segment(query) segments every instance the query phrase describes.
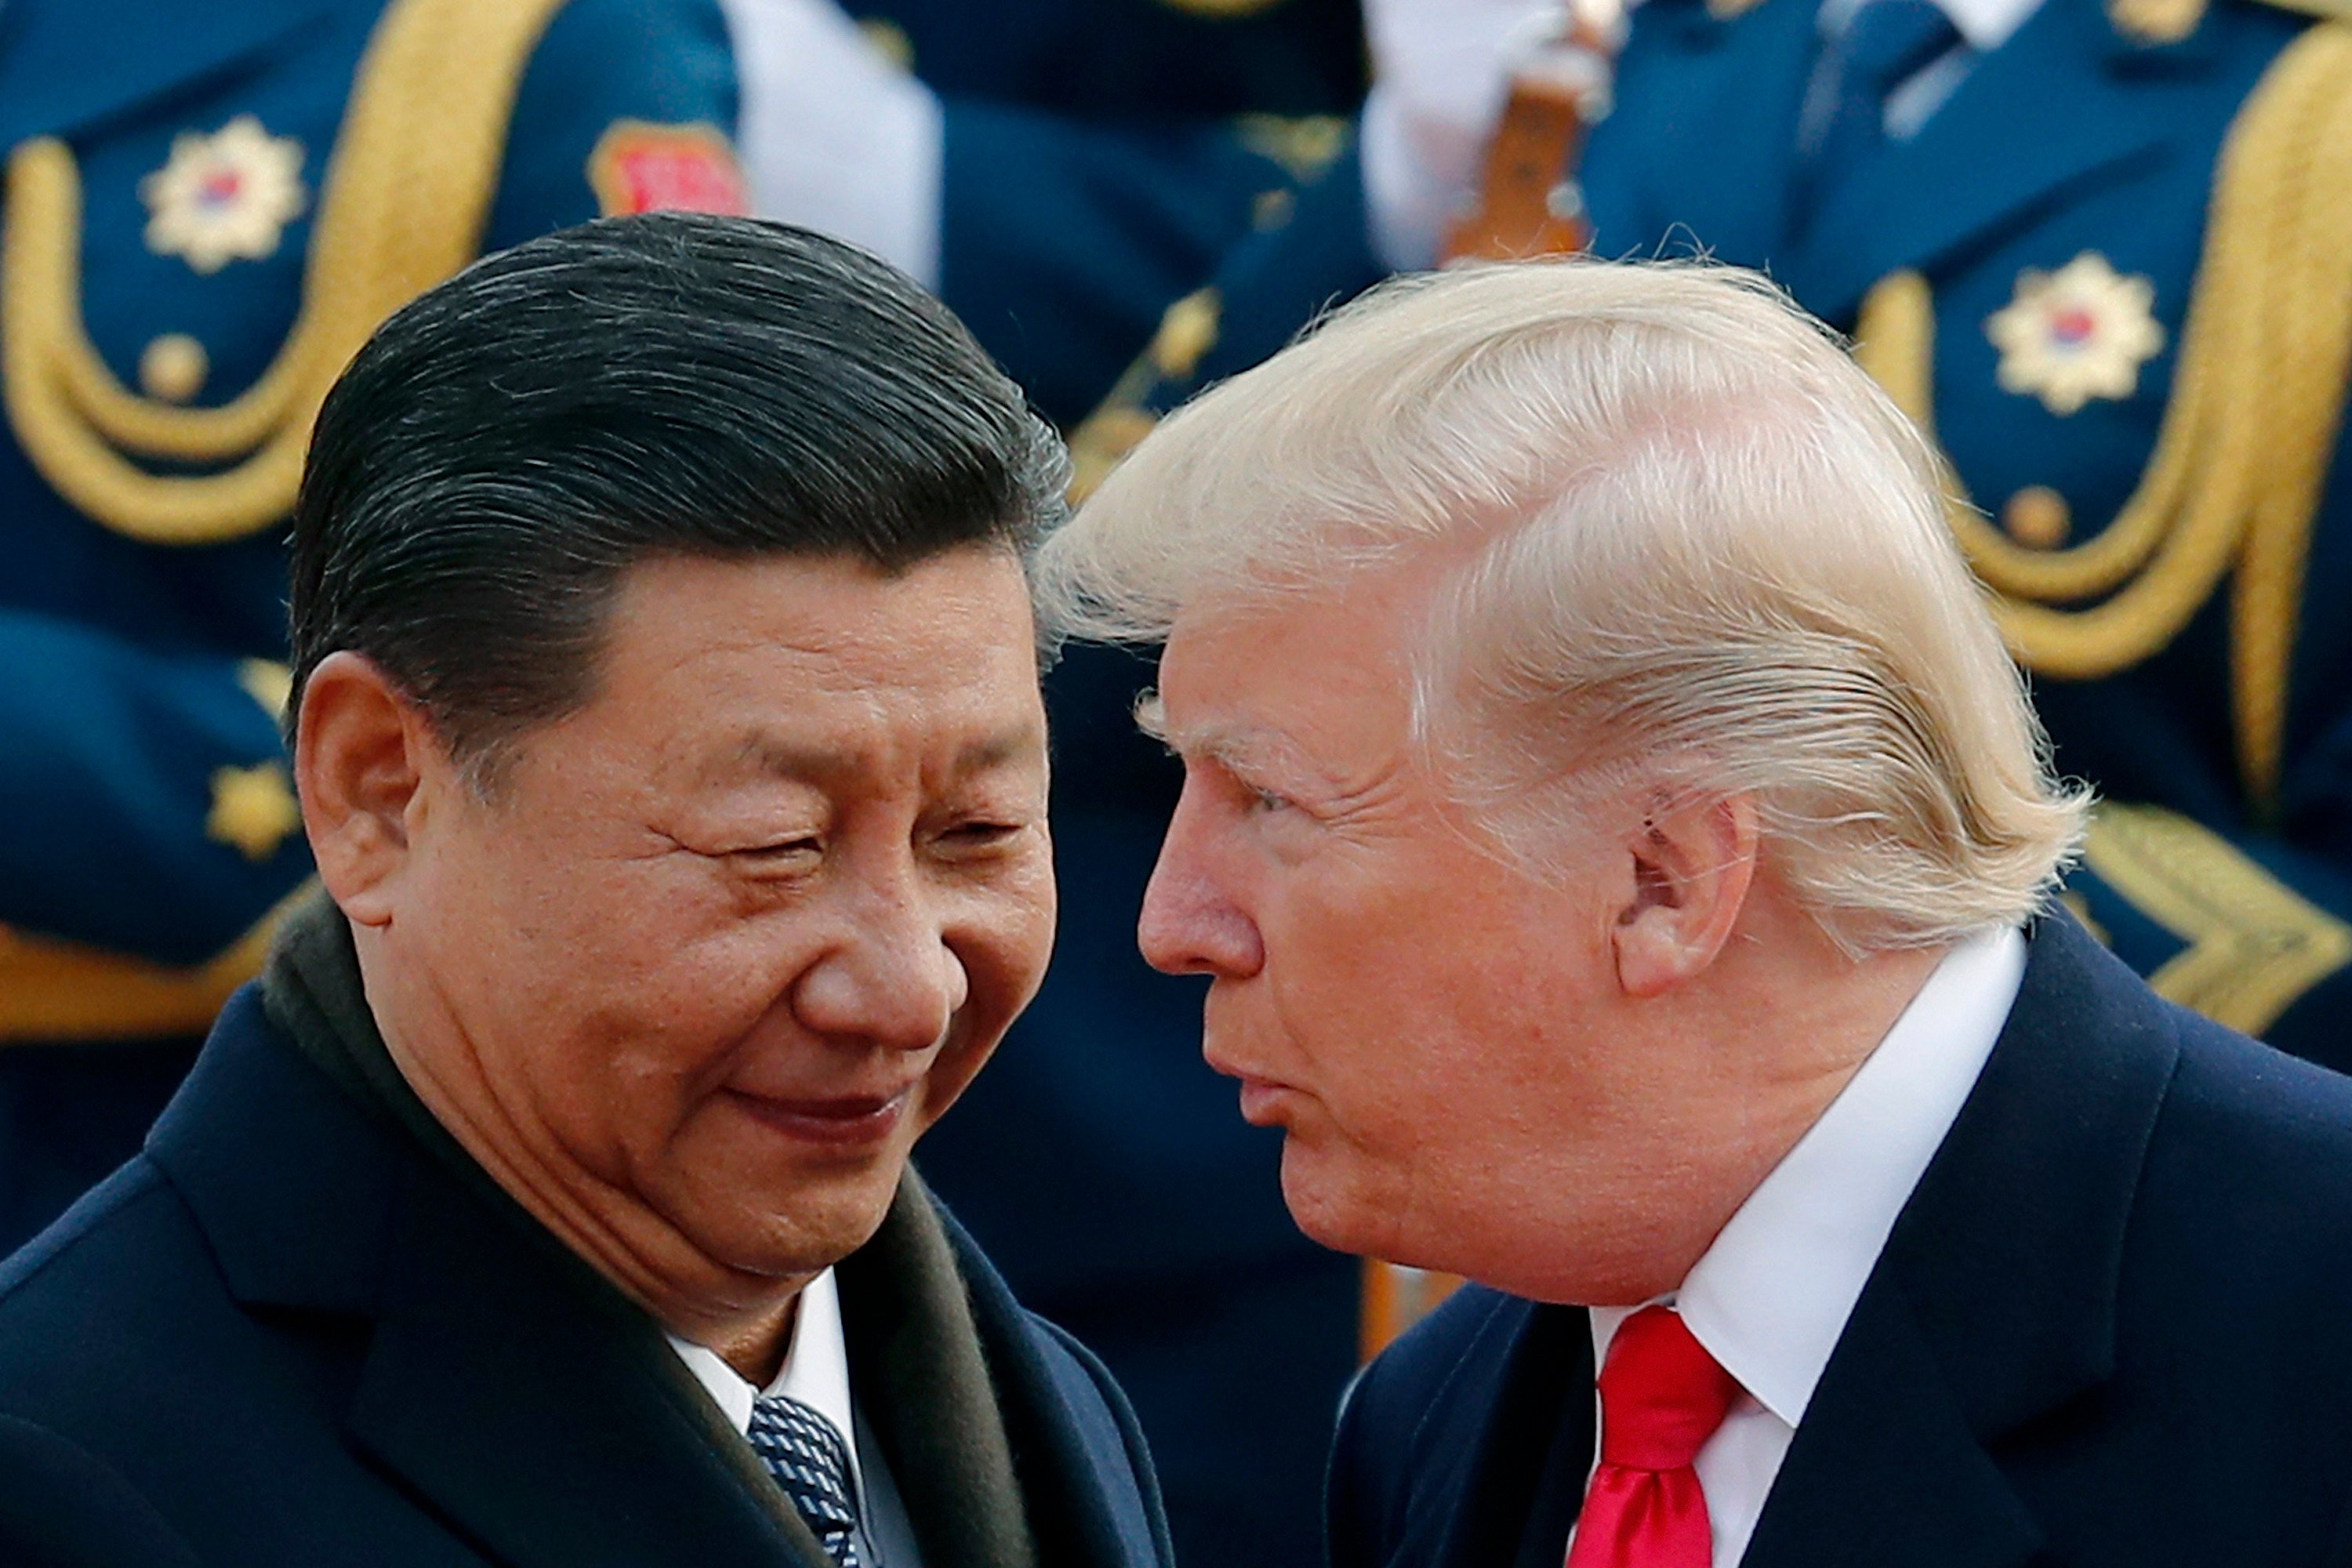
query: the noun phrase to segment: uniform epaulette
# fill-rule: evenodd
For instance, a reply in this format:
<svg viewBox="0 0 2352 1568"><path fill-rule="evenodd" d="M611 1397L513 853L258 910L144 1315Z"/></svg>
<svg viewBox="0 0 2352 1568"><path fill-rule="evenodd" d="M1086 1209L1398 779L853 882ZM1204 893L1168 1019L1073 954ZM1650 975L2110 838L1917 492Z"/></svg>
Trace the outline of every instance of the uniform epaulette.
<svg viewBox="0 0 2352 1568"><path fill-rule="evenodd" d="M75 156L62 139L36 136L9 153L5 243L0 248L0 379L21 447L51 486L91 520L148 543L195 545L240 537L277 523L291 510L311 423L332 379L386 315L474 258L498 179L513 100L541 34L564 0L393 0L377 21L350 97L309 247L301 312L270 370L232 403L187 408L131 392L102 363L83 327L80 295L81 185ZM205 469L196 475L154 471L141 458Z"/></svg>

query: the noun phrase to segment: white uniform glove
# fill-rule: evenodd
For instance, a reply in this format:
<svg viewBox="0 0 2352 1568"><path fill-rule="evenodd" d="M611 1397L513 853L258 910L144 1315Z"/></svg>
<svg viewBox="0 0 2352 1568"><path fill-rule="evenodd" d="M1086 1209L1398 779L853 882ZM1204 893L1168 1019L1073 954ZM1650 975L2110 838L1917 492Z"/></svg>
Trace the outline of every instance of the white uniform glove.
<svg viewBox="0 0 2352 1568"><path fill-rule="evenodd" d="M1432 267L1447 226L1470 203L1479 181L1482 155L1500 117L1517 53L1559 14L1558 0L1363 0L1375 81L1362 111L1361 156L1372 246L1383 263L1400 271Z"/></svg>
<svg viewBox="0 0 2352 1568"><path fill-rule="evenodd" d="M943 118L939 100L927 87L886 57L832 0L721 0L732 39L740 91L739 146L757 213L826 233L879 255L929 287L939 284Z"/></svg>

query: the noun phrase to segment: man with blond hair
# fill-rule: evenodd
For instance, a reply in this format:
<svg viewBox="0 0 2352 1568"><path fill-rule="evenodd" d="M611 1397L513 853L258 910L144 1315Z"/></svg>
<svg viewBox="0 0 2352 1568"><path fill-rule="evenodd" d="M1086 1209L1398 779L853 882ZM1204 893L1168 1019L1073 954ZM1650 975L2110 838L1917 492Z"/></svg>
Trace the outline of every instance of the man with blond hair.
<svg viewBox="0 0 2352 1568"><path fill-rule="evenodd" d="M1342 1415L1328 1502L1336 1568L1765 1568L1827 1563L2315 1563L2352 1550L2352 1086L2158 999L2052 900L2087 803L2053 773L2025 694L1947 530L1929 449L1827 335L1749 273L1580 262L1462 271L1392 285L1164 423L1045 551L1042 586L1066 632L1167 644L1147 721L1184 760L1187 778L1142 916L1141 946L1160 968L1208 974L1207 1058L1240 1080L1243 1114L1285 1130L1284 1192L1301 1226L1326 1244L1475 1281L1370 1369Z"/></svg>

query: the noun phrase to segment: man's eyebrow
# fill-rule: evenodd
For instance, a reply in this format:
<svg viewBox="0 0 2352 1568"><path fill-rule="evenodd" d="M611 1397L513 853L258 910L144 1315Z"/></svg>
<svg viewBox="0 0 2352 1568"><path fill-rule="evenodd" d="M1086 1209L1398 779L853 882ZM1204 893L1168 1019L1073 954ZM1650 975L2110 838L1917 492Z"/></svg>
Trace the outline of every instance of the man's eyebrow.
<svg viewBox="0 0 2352 1568"><path fill-rule="evenodd" d="M793 781L819 781L857 770L863 763L856 752L797 740L763 729L745 733L729 761L736 765L747 765L756 773ZM950 776L961 777L992 770L1042 747L1043 735L1037 724L1025 722L968 740L959 747L950 765Z"/></svg>
<svg viewBox="0 0 2352 1568"><path fill-rule="evenodd" d="M1137 703L1134 715L1139 727L1180 756L1209 759L1233 772L1252 775L1277 773L1286 777L1320 777L1297 742L1280 731L1267 727L1232 722L1212 723L1181 729L1171 725L1157 692L1148 692Z"/></svg>

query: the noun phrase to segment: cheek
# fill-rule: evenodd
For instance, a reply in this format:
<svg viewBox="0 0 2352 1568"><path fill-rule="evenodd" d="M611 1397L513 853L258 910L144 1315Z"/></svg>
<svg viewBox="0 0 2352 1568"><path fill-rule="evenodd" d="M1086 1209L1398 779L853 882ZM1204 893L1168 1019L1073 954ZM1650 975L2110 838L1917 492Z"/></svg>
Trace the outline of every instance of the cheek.
<svg viewBox="0 0 2352 1568"><path fill-rule="evenodd" d="M1057 900L1050 852L1042 847L1000 871L985 886L959 892L942 925L944 942L964 971L968 987L965 1011L972 1026L1000 1033L1034 996L1044 977L1055 940Z"/></svg>
<svg viewBox="0 0 2352 1568"><path fill-rule="evenodd" d="M1364 1132L1401 1145L1424 1142L1433 1124L1509 1121L1563 1067L1562 1055L1601 990L1591 936L1578 929L1562 896L1514 877L1473 851L1443 846L1378 877L1297 882L1268 907L1268 994L1275 1023L1313 1070L1318 1092L1339 1115L1358 1120Z"/></svg>

